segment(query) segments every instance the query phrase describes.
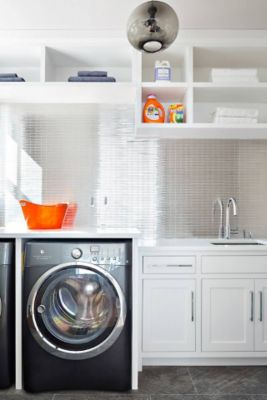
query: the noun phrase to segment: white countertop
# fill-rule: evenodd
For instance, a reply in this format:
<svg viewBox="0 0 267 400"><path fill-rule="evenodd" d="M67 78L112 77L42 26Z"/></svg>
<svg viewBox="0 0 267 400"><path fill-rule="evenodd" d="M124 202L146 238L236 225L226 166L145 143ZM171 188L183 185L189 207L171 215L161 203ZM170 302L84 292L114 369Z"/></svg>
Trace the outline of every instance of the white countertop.
<svg viewBox="0 0 267 400"><path fill-rule="evenodd" d="M229 243L240 242L247 242L247 245L232 245L228 244L220 245L215 245L211 243L215 242L219 242L223 240L216 238L197 238L175 239L168 239L162 238L157 240L145 241L140 241L139 245L140 251L148 251L154 249L170 251L171 250L177 250L181 251L185 250L189 251L194 250L204 251L203 250L226 251L267 251L267 238L261 239L244 239L240 238L234 239L229 240ZM248 242L255 242L256 240L264 245L252 245Z"/></svg>
<svg viewBox="0 0 267 400"><path fill-rule="evenodd" d="M59 229L49 230L39 230L17 229L12 229L0 228L0 238L81 238L86 239L99 238L118 239L133 238L137 238L140 236L140 232L136 229L129 229L131 230L124 229L108 228L104 229L72 230Z"/></svg>
<svg viewBox="0 0 267 400"><path fill-rule="evenodd" d="M205 251L205 250L218 252L227 250L228 251L263 251L267 252L267 238L253 239L252 240L239 238L229 240L229 242L238 242L242 241L251 242L258 241L264 245L231 245L227 244L223 245L215 245L211 242L219 242L218 238L187 238L183 239L171 238L162 238L155 240L143 240L140 238L141 234L138 229L121 229L115 228L95 229L65 230L67 229L43 230L30 230L22 228L20 229L0 228L0 238L21 238L58 239L94 239L102 238L105 239L116 239L135 238L139 239L138 243L140 251Z"/></svg>

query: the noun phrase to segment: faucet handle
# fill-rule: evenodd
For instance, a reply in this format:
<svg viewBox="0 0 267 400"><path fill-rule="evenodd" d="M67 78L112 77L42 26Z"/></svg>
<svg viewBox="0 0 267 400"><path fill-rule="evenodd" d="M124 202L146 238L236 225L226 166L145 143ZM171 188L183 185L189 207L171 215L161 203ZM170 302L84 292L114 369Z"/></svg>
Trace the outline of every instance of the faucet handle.
<svg viewBox="0 0 267 400"><path fill-rule="evenodd" d="M231 235L235 235L239 234L239 228L231 228Z"/></svg>
<svg viewBox="0 0 267 400"><path fill-rule="evenodd" d="M244 228L243 232L243 236L244 240L246 238L252 239L253 237L253 235L251 231L248 231L248 234L247 232Z"/></svg>
<svg viewBox="0 0 267 400"><path fill-rule="evenodd" d="M221 198L219 196L213 203L213 207L212 212L213 210L212 219L212 223L214 223L216 210L216 206L218 205L220 212L220 222L219 226L218 237L220 238L224 237L224 228L223 224L224 210L224 204Z"/></svg>
<svg viewBox="0 0 267 400"><path fill-rule="evenodd" d="M213 218L215 217L216 209L216 208L217 203L220 209L220 212L223 213L224 208L224 204L221 198L220 197L216 198L213 202L213 205L212 210Z"/></svg>

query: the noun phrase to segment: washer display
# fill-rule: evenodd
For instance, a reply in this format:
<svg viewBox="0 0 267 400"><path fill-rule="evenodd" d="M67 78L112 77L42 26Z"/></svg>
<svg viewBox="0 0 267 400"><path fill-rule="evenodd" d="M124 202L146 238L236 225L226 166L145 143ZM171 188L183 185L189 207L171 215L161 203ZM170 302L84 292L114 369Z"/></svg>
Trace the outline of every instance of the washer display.
<svg viewBox="0 0 267 400"><path fill-rule="evenodd" d="M25 314L23 343L25 388L30 391L78 389L126 390L131 388L131 301L130 296L131 268L131 242L125 242L71 242L65 241L49 242L29 242L26 246L25 282L24 293ZM42 368L43 376L36 369L37 365ZM79 249L80 258L77 262L77 249Z"/></svg>

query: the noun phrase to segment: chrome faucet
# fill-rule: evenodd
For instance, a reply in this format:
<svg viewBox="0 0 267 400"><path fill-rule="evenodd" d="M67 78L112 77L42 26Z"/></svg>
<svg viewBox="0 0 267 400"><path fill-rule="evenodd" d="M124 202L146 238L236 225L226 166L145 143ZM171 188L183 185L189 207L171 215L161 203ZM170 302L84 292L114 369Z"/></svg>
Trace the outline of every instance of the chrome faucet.
<svg viewBox="0 0 267 400"><path fill-rule="evenodd" d="M216 209L217 204L219 206L220 214L220 220L219 225L218 236L219 238L223 238L224 236L224 227L223 223L224 213L224 204L222 200L219 197L214 201L213 206L213 218L214 220Z"/></svg>
<svg viewBox="0 0 267 400"><path fill-rule="evenodd" d="M230 216L230 207L232 204L233 214L235 217L237 214L237 202L235 198L231 197L230 197L227 202L226 211L226 218L225 229L225 233L224 238L226 239L230 239L231 237Z"/></svg>

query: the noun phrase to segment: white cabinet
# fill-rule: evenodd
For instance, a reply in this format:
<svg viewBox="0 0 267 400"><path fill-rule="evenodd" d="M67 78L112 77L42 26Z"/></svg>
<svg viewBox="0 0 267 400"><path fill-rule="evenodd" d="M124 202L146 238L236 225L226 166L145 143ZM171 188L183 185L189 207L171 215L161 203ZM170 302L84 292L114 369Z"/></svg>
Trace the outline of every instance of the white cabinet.
<svg viewBox="0 0 267 400"><path fill-rule="evenodd" d="M255 282L255 351L267 351L267 279L257 279Z"/></svg>
<svg viewBox="0 0 267 400"><path fill-rule="evenodd" d="M172 352L195 351L195 281L184 279L150 279L143 280L143 352Z"/></svg>
<svg viewBox="0 0 267 400"><path fill-rule="evenodd" d="M168 251L149 251L145 249L140 259L140 285L142 282L142 322L140 348L141 358L144 365L182 365L185 359L189 363L195 363L201 365L228 365L230 359L238 365L263 363L267 364L267 251L262 251L218 250L193 252L178 249Z"/></svg>
<svg viewBox="0 0 267 400"><path fill-rule="evenodd" d="M143 257L143 269L144 273L162 273L166 274L175 273L181 274L194 273L195 271L195 256L170 255L172 256L160 256L149 256Z"/></svg>
<svg viewBox="0 0 267 400"><path fill-rule="evenodd" d="M238 351L254 351L254 279L204 279L202 283L202 351L212 352L229 351L237 352Z"/></svg>
<svg viewBox="0 0 267 400"><path fill-rule="evenodd" d="M202 351L213 352L211 351L221 352L231 351L235 352L242 351L267 351L267 279L204 279L202 285Z"/></svg>

